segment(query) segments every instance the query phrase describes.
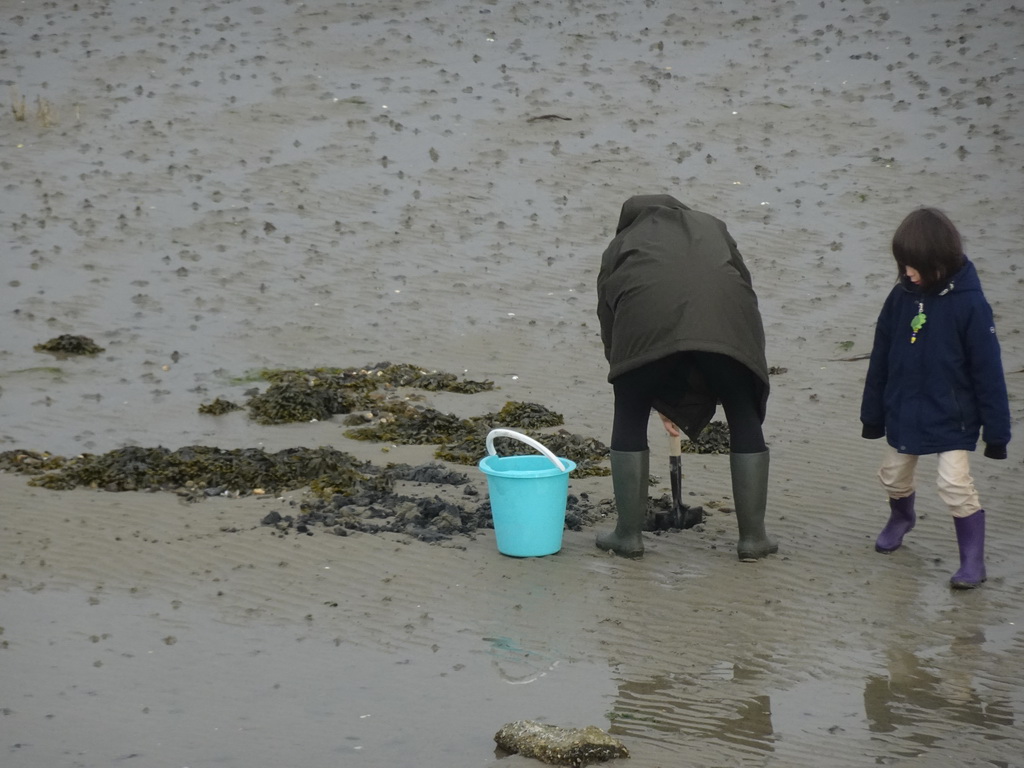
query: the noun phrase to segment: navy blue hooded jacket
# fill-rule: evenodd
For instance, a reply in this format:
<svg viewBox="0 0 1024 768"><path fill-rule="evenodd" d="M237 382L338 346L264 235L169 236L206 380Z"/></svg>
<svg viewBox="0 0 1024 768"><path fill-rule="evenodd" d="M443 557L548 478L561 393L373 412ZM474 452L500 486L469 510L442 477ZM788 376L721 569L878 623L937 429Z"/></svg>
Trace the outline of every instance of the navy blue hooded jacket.
<svg viewBox="0 0 1024 768"><path fill-rule="evenodd" d="M965 264L941 291L924 293L905 277L890 291L878 318L861 407L864 438L886 437L890 445L903 454L923 455L955 450L975 450L982 428L987 456L1004 459L1011 434L1008 397L992 310L985 298L974 265L965 258ZM921 312L927 317L915 335L910 323Z"/></svg>

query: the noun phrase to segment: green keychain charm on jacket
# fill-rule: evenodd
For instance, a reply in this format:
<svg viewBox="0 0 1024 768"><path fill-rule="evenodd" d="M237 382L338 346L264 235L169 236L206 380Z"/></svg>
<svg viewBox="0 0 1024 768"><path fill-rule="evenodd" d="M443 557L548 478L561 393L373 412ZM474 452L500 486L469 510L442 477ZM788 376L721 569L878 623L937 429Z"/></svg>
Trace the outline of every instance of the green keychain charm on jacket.
<svg viewBox="0 0 1024 768"><path fill-rule="evenodd" d="M923 310L923 302L919 302L918 309L918 313L912 318L911 323L912 333L910 341L912 344L916 342L917 334L926 322L927 318Z"/></svg>

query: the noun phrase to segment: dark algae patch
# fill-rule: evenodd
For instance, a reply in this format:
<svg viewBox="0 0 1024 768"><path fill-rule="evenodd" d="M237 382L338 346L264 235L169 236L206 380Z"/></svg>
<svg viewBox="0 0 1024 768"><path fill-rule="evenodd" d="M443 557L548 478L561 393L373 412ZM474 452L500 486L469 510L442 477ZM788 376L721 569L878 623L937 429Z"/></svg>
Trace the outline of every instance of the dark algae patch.
<svg viewBox="0 0 1024 768"><path fill-rule="evenodd" d="M681 451L685 453L712 454L728 454L730 450L730 434L728 425L722 422L713 421L701 432L696 441L682 440L681 445Z"/></svg>
<svg viewBox="0 0 1024 768"><path fill-rule="evenodd" d="M494 389L494 382L463 380L450 373L428 371L415 365L384 362L369 367L263 370L257 376L270 384L264 392L254 392L244 406L219 399L199 407L202 413L217 415L245 408L252 419L263 424L321 421L340 415L347 428L343 435L351 439L407 445L437 445L436 459L473 466L486 454L486 437L491 428L500 427L512 428L540 441L557 454L577 463L576 477L609 474L600 464L608 457L608 447L598 440L562 431L552 435L540 431L564 424L563 416L537 403L508 402L497 412L469 418L439 411L421 402L424 392L448 392L470 395ZM517 441L505 440L499 445L503 456L531 453L533 449Z"/></svg>
<svg viewBox="0 0 1024 768"><path fill-rule="evenodd" d="M229 412L242 409L242 406L227 400L218 397L211 403L200 405L198 409L200 413L210 415L222 415Z"/></svg>
<svg viewBox="0 0 1024 768"><path fill-rule="evenodd" d="M316 484L318 488L349 490L357 487L366 479L365 464L344 452L329 448L292 448L273 453L257 448L225 450L207 446L190 446L172 450L162 447L153 448L129 446L98 455L84 454L70 458L55 457L26 451L8 451L0 454L0 469L20 471L34 475L29 481L30 485L57 490L85 487L114 492L133 491L172 491L184 494L195 488L209 496L225 493L244 495L255 493L278 493Z"/></svg>
<svg viewBox="0 0 1024 768"><path fill-rule="evenodd" d="M267 495L278 506L259 520L279 532L312 535L315 530L345 536L353 532L406 534L423 541L439 541L493 527L490 505L486 492L473 483L469 475L436 462L421 465L393 464L381 467L330 448L293 448L270 454L260 449L224 450L212 447L192 446L178 449L126 447L100 455L85 454L71 459L32 451L13 450L0 453L0 470L30 475L30 485L57 490L86 487L109 491L164 491L176 493L188 502L216 496ZM581 530L608 514L607 503L593 505L586 494L568 495L566 525L571 530ZM272 495L308 487L311 494L300 502L285 502Z"/></svg>
<svg viewBox="0 0 1024 768"><path fill-rule="evenodd" d="M440 541L494 527L490 504L485 488L481 489L465 474L436 463L415 466L400 464L390 465L381 470L379 482L351 494L338 493L328 498L311 498L291 505L290 511L274 510L262 518L261 523L283 532L311 535L317 530L344 536L354 532L373 533L402 533L422 541ZM570 493L567 498L565 527L578 532L602 519L609 513L609 501L594 505L586 492L578 495Z"/></svg>
<svg viewBox="0 0 1024 768"><path fill-rule="evenodd" d="M65 334L33 346L36 351L51 353L60 356L92 356L103 352L104 348L99 347L93 340L85 336Z"/></svg>
<svg viewBox="0 0 1024 768"><path fill-rule="evenodd" d="M536 439L556 454L576 462L575 476L606 475L607 446L599 440L560 429L564 417L538 403L508 401L499 411L469 418L439 411L423 403L423 392L452 392L470 395L494 389L493 381L476 382L406 364L381 363L365 368L328 368L260 371L259 378L269 383L264 393L253 389L245 406L219 398L198 408L213 417L245 408L250 418L267 425L343 417L344 435L352 439L410 445L436 445L436 463L413 466L398 464L379 466L330 447L295 447L271 453L259 448L226 449L195 445L178 448L126 446L100 455L84 454L69 458L28 450L0 451L0 470L28 475L30 485L61 491L81 487L110 491L167 491L193 502L216 496L262 496L285 506L262 515L261 523L278 531L311 535L316 530L347 536L351 532L404 533L425 541L443 540L493 526L485 479L476 477L475 465L487 452L486 437L494 427L511 428ZM566 527L579 531L615 511L613 501L591 502L586 494L568 495ZM684 442L683 450L700 453L728 453L728 428L714 421L695 443ZM494 447L502 455L530 454L534 449L520 441L499 436ZM310 490L302 502L282 502L276 495L302 489ZM651 501L652 515L672 505L667 497ZM440 462L474 467L472 477Z"/></svg>
<svg viewBox="0 0 1024 768"><path fill-rule="evenodd" d="M325 420L335 415L387 412L401 408L401 399L396 395L399 388L472 394L494 389L494 382L461 380L453 374L427 371L415 365L384 362L365 368L328 368L273 370L260 371L257 377L271 383L265 392L253 394L245 405L252 419L262 424L276 424ZM211 413L210 406L200 406L200 412Z"/></svg>

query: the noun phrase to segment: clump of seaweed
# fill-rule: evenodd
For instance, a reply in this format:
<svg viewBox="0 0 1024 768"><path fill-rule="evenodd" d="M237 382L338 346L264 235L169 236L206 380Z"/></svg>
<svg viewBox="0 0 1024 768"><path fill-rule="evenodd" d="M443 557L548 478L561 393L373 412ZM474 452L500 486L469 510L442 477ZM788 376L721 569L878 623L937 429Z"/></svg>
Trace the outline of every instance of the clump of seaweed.
<svg viewBox="0 0 1024 768"><path fill-rule="evenodd" d="M474 394L495 388L492 381L459 380L454 374L426 370L421 367L409 364L395 364L388 362L381 362L374 365L358 368L340 368L326 367L310 369L270 369L259 372L261 377L271 382L290 381L300 378L319 380L323 387L373 390L386 387L395 388L402 387L420 389L428 391L445 391L468 394Z"/></svg>
<svg viewBox="0 0 1024 768"><path fill-rule="evenodd" d="M593 438L586 438L560 430L556 435L541 433L539 429L564 424L564 417L540 404L509 401L498 412L465 419L427 407L403 403L400 407L392 406L376 423L345 431L348 438L409 445L435 444L439 446L435 453L436 458L459 464L474 464L486 454L486 436L492 428L501 427L516 429L541 442L558 455L577 463L576 475L580 477L592 475L608 475L608 469L597 465L609 455L607 446ZM519 441L503 440L502 455L518 455L534 453L534 449Z"/></svg>
<svg viewBox="0 0 1024 768"><path fill-rule="evenodd" d="M436 458L458 464L475 464L487 454L486 437L493 425L515 428L538 441L558 456L572 460L577 466L573 473L575 477L606 476L611 472L600 464L608 458L609 451L607 446L599 440L562 430L552 433L543 433L514 424L489 421L482 416L474 431L467 433L457 443L443 444L434 452ZM499 437L494 442L496 452L503 456L536 454L533 448L518 440Z"/></svg>
<svg viewBox="0 0 1024 768"><path fill-rule="evenodd" d="M350 370L324 368L300 370L270 370L262 372L262 376L271 383L266 392L255 394L247 403L251 418L263 424L275 424L326 420L336 414L346 414L357 409L367 409L370 403L369 395L377 386L368 375L358 376Z"/></svg>
<svg viewBox="0 0 1024 768"><path fill-rule="evenodd" d="M439 445L434 457L460 464L475 464L486 452L486 434L494 427L514 428L546 444L554 453L577 462L576 476L607 475L610 471L598 465L608 456L608 448L598 440L560 431L554 435L537 431L563 425L563 416L537 403L509 401L497 412L467 419L412 402L415 398L397 393L399 388L472 394L494 389L493 381L461 380L453 374L427 370L411 364L383 362L360 368L267 369L257 374L271 384L265 392L253 394L243 407L216 399L213 404L200 406L200 412L216 414L247 406L251 418L263 424L321 421L336 415L345 416L346 438L407 445ZM689 453L719 454L729 452L729 432L726 424L712 421L695 442L683 441L682 450ZM513 455L533 452L532 448L511 440L505 451Z"/></svg>
<svg viewBox="0 0 1024 768"><path fill-rule="evenodd" d="M406 533L429 542L492 527L490 503L463 474L440 465L378 467L331 448L294 448L270 454L261 449L226 450L205 446L189 446L172 451L166 448L125 447L101 455L85 454L70 458L22 450L0 453L0 470L31 475L31 485L58 490L85 487L114 491L164 490L174 492L192 501L219 495L275 494L307 487L310 492L296 514L273 512L263 522L283 532L311 533L317 524L343 536L351 531ZM220 398L199 407L200 412L215 415L248 407L250 417L267 424L320 420L344 414L349 438L401 444L436 445L435 458L447 462L473 466L487 453L486 438L492 428L516 428L577 465L574 476L607 475L608 448L598 440L552 428L563 425L563 416L537 403L508 401L499 411L467 419L426 406L411 389L472 394L493 389L493 382L461 380L451 374L428 371L414 365L384 363L364 368L326 368L263 371L258 375L270 384L265 392L252 394L244 406ZM611 501L593 505L585 494L567 496L566 527L576 531L609 515ZM503 456L532 453L535 449L519 441L498 437L494 445ZM434 488L411 496L396 490L397 483L411 483Z"/></svg>
<svg viewBox="0 0 1024 768"><path fill-rule="evenodd" d="M514 425L520 428L535 429L558 426L564 424L563 416L539 404L518 402L508 402L493 418L496 423Z"/></svg>
<svg viewBox="0 0 1024 768"><path fill-rule="evenodd" d="M0 471L7 471L29 475L36 475L60 468L65 462L64 457L52 455L51 453L16 449L0 452Z"/></svg>
<svg viewBox="0 0 1024 768"><path fill-rule="evenodd" d="M393 387L408 387L430 391L445 391L464 394L475 394L493 389L494 383L490 381L481 381L460 380L454 374L439 372L426 371L416 366L405 364L393 365L389 363L381 363L377 367L380 371L377 377Z"/></svg>
<svg viewBox="0 0 1024 768"><path fill-rule="evenodd" d="M217 397L213 402L206 404L199 405L199 413L211 415L222 415L226 413L242 409L243 407L231 401Z"/></svg>
<svg viewBox="0 0 1024 768"><path fill-rule="evenodd" d="M0 470L30 475L29 485L57 490L87 487L111 491L172 491L190 502L223 495L275 494L308 486L312 493L301 501L285 502L298 512L278 509L262 515L261 522L282 532L312 535L315 529L343 536L353 532L405 534L426 542L445 541L459 535L472 535L476 530L494 528L488 494L482 494L467 474L436 462L415 466L395 463L381 468L330 448L293 448L269 454L260 449L225 450L206 446L190 446L173 451L165 448L125 447L100 455L85 454L69 458L23 450L0 451ZM611 502L592 503L586 494L569 494L567 500L565 527L576 532L607 517ZM417 486L414 494L398 490L401 483Z"/></svg>
<svg viewBox="0 0 1024 768"><path fill-rule="evenodd" d="M416 466L403 464L391 465L380 471L378 485L363 485L355 492L334 494L291 503L298 511L274 510L262 517L261 524L276 528L279 532L313 535L316 530L342 536L355 532L375 534L386 533L405 534L422 541L431 542L448 540L458 535L472 535L479 530L494 528L489 499L480 492L467 475L435 463ZM608 515L607 505L594 505L584 494L568 494L565 525L570 530L579 531ZM402 481L415 483L421 492L411 495L395 490Z"/></svg>
<svg viewBox="0 0 1024 768"><path fill-rule="evenodd" d="M271 453L256 448L227 450L206 446L188 446L172 451L163 447L152 448L129 446L98 455L86 454L52 463L52 470L39 473L29 481L30 485L57 490L86 487L112 491L166 490L187 494L192 491L209 496L230 493L245 495L255 492L276 493L310 486L315 482L325 493L352 492L365 485L376 486L371 466L344 452L325 447L315 449L293 448Z"/></svg>
<svg viewBox="0 0 1024 768"><path fill-rule="evenodd" d="M451 414L446 414L429 407L418 407L406 404L400 407L393 406L383 413L376 423L357 429L346 430L344 435L352 439L410 445L418 445L443 443L455 439L474 428L473 419L463 419Z"/></svg>
<svg viewBox="0 0 1024 768"><path fill-rule="evenodd" d="M366 483L353 490L327 494L300 502L298 515L283 515L275 510L262 519L262 524L275 526L278 530L309 534L314 526L321 526L338 535L347 535L351 532L380 533L406 533L425 541L443 540L460 533L467 534L481 528L490 527L489 510L482 510L478 502L479 493L464 474L448 470L441 465L427 464L416 467L400 464L390 465L379 472L377 484ZM438 493L409 496L394 491L395 483L404 480L439 488L465 486L464 496L471 504L465 505L443 499Z"/></svg>
<svg viewBox="0 0 1024 768"><path fill-rule="evenodd" d="M93 340L85 336L64 334L34 346L35 351L47 352L59 355L97 355L105 350L95 344Z"/></svg>
<svg viewBox="0 0 1024 768"><path fill-rule="evenodd" d="M730 450L730 432L727 424L719 421L713 421L701 432L696 441L682 440L681 451L687 453L710 454L728 454Z"/></svg>
<svg viewBox="0 0 1024 768"><path fill-rule="evenodd" d="M470 394L493 389L494 382L461 380L452 374L425 370L419 366L383 362L363 368L272 369L259 372L259 377L271 383L266 391L252 396L246 404L252 419L263 424L277 424L326 420L333 416L357 413L385 413L395 409L403 410L406 398L399 398L394 391L399 387Z"/></svg>
<svg viewBox="0 0 1024 768"><path fill-rule="evenodd" d="M335 413L348 413L351 409L344 394L324 385L318 380L296 378L292 380L274 382L265 393L254 395L248 402L250 417L261 424L275 424L327 420Z"/></svg>

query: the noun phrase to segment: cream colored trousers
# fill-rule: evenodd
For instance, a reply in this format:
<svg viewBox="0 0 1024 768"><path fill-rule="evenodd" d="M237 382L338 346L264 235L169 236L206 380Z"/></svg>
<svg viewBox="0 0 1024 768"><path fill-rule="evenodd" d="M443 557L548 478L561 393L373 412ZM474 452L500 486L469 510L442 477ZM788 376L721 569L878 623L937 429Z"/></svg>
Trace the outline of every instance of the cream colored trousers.
<svg viewBox="0 0 1024 768"><path fill-rule="evenodd" d="M948 507L953 517L963 518L973 514L981 509L980 500L970 473L969 452L964 450L938 453L938 493L940 498ZM907 497L915 491L915 473L919 456L900 453L887 443L884 459L878 473L878 478L891 499Z"/></svg>

